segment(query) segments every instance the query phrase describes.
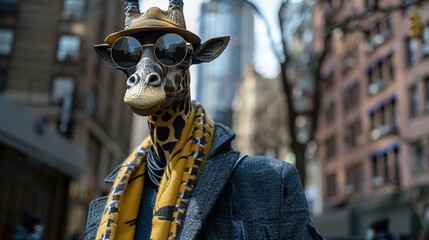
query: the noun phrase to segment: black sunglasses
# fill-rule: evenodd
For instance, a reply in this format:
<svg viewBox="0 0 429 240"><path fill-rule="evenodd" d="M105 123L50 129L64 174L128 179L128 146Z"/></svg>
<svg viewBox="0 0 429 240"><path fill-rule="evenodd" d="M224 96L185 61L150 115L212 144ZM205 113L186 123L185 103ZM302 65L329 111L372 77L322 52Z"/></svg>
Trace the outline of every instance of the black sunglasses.
<svg viewBox="0 0 429 240"><path fill-rule="evenodd" d="M118 38L112 45L110 49L111 60L120 68L125 69L133 68L137 65L141 58L144 47L154 47L154 55L159 63L168 67L173 67L181 63L185 58L187 53L187 49L191 44L186 42L179 34L169 33L158 38L155 44L146 44L142 45L136 38L128 36Z"/></svg>

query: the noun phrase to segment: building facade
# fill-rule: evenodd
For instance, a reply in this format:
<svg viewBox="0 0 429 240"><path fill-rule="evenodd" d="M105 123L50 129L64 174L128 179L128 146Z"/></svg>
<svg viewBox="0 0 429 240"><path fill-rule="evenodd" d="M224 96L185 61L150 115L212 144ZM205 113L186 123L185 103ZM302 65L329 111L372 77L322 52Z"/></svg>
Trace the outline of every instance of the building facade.
<svg viewBox="0 0 429 240"><path fill-rule="evenodd" d="M286 128L286 110L284 107L284 96L281 90L280 81L276 79L265 78L256 72L253 66L248 66L245 71L243 81L238 91L233 103L233 128L237 136L234 142L234 148L248 155L254 156L257 155L264 155L280 159L285 159L287 152L288 136Z"/></svg>
<svg viewBox="0 0 429 240"><path fill-rule="evenodd" d="M48 126L38 118L33 116L23 109L13 104L0 94L0 111L3 115L0 119L0 186L2 190L0 212L0 239L13 239L13 235L18 233L18 229L31 219L40 219L44 230L44 238L49 239L57 239L63 236L62 232L66 223L64 216L67 211L68 192L71 181L78 178L85 166L87 157L84 150L62 136L54 129Z"/></svg>
<svg viewBox="0 0 429 240"><path fill-rule="evenodd" d="M337 237L363 236L371 222L383 217L390 219L390 229L399 234L410 237L416 237L423 222L422 217L428 206L424 194L429 183L429 155L427 149L429 130L428 104L429 100L429 16L428 7L401 9L387 15L375 15L362 21L368 26L364 30L347 33L335 32L328 48L329 52L323 67L323 94L317 134L318 149L317 156L322 162L324 214L316 223L326 236ZM371 7L371 1L351 1L340 6L342 11L338 16L346 17L348 14L365 11ZM423 34L421 38L413 38L409 36L409 14L417 10L423 23ZM400 1L383 1L384 6L400 4ZM415 206L423 204L423 212L416 211ZM339 226L343 226L339 232Z"/></svg>
<svg viewBox="0 0 429 240"><path fill-rule="evenodd" d="M245 67L253 62L254 36L253 15L251 7L243 1L211 0L202 4L201 11L200 31L199 35L203 41L211 38L223 36L232 36L228 46L220 57L210 64L200 64L197 69L196 84L196 92L195 99L202 103L208 113L214 120L222 123L228 126L232 127L232 103L242 79L242 75Z"/></svg>
<svg viewBox="0 0 429 240"><path fill-rule="evenodd" d="M68 185L68 197L62 200L66 210L62 214L63 222L49 226L60 228L61 236L46 236L46 239L69 239L83 236L89 201L109 190L102 181L110 170L123 159L129 149L132 113L121 101L126 87L123 73L111 71L97 58L92 45L103 43L104 37L113 32L123 29L124 17L123 10L123 2L111 0L107 1L66 0L60 1L49 0L44 2L29 0L14 0L12 1L0 1L0 90L5 97L38 118L48 127L56 129L59 134L86 150L85 168Z"/></svg>

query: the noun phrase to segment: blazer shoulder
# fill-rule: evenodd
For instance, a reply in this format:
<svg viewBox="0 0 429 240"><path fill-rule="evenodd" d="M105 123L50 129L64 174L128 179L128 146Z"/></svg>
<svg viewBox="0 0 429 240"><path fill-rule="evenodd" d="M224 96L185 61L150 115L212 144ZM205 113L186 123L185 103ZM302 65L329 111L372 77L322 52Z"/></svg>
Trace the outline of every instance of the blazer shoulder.
<svg viewBox="0 0 429 240"><path fill-rule="evenodd" d="M284 161L262 156L255 157L248 157L239 164L234 171L230 180L237 194L247 194L251 188L251 192L255 192L260 191L260 197L264 198L267 196L279 196L282 202L294 203L294 207L300 205L303 209L308 207L303 187L300 180L299 175L295 167L291 164Z"/></svg>
<svg viewBox="0 0 429 240"><path fill-rule="evenodd" d="M234 171L233 175L237 177L246 177L244 178L253 177L272 177L287 178L290 180L295 178L299 179L298 174L295 167L291 164L287 162L280 160L264 156L253 156L255 157L248 156L239 163Z"/></svg>

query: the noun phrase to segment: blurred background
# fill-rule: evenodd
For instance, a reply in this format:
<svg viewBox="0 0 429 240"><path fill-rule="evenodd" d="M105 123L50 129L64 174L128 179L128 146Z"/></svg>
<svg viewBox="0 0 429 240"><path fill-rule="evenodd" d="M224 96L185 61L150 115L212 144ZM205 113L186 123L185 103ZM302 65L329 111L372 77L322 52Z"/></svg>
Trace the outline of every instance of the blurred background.
<svg viewBox="0 0 429 240"><path fill-rule="evenodd" d="M299 171L316 227L326 239L364 239L376 230L388 230L398 239L429 239L429 0L195 0L184 2L188 29L198 34L204 41L212 37L230 35L232 40L225 52L214 62L191 67L192 97L202 103L212 118L234 129L238 135L234 147L249 155L265 155L293 163ZM135 116L122 100L125 89L125 75L102 64L93 51L93 45L102 43L107 34L124 29L123 0L0 0L0 239L10 239L22 229L32 229L35 239L83 239L89 202L108 193L110 186L102 181L148 133L145 118ZM168 1L140 0L141 10L156 5L166 10Z"/></svg>

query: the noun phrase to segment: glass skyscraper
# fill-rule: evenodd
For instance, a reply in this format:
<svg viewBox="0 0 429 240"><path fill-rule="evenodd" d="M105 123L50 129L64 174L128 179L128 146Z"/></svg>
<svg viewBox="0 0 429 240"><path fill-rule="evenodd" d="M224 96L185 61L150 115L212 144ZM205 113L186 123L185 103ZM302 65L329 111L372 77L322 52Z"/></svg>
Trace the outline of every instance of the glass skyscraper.
<svg viewBox="0 0 429 240"><path fill-rule="evenodd" d="M219 58L212 62L207 64L200 64L197 69L196 89L197 89L195 98L203 105L208 113L214 120L222 123L228 126L232 126L232 103L242 79L243 71L246 66L253 63L254 35L254 22L252 8L247 4L242 1L218 0L211 0L202 4L201 15L200 31L199 35L203 41L213 37L230 36L231 38L228 46L224 52Z"/></svg>

